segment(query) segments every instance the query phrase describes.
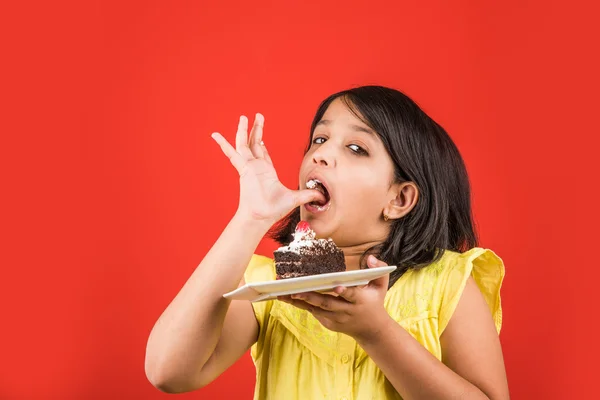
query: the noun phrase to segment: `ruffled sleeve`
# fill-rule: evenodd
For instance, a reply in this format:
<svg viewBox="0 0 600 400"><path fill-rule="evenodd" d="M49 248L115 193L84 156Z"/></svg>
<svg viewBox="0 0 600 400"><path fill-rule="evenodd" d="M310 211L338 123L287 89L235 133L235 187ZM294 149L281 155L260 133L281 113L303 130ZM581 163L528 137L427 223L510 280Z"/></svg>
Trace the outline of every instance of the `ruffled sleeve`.
<svg viewBox="0 0 600 400"><path fill-rule="evenodd" d="M500 291L505 273L504 263L492 250L475 248L459 255L444 273L442 279L446 281L442 283L443 290L439 314L439 335L443 332L450 320L457 306L469 277L473 276L490 309L496 328L499 334L502 326L502 313Z"/></svg>

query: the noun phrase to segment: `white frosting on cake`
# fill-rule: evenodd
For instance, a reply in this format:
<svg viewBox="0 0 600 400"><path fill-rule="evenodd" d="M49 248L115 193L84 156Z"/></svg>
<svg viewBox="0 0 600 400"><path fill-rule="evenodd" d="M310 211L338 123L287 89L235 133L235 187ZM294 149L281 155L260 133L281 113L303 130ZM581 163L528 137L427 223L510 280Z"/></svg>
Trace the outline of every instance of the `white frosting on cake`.
<svg viewBox="0 0 600 400"><path fill-rule="evenodd" d="M297 231L293 234L294 238L293 242L291 243L298 242L314 240L316 236L316 234L313 230L309 228L307 231Z"/></svg>
<svg viewBox="0 0 600 400"><path fill-rule="evenodd" d="M293 234L294 240L287 246L280 247L278 250L281 251L288 251L292 252L297 253L303 248L309 248L314 246L316 235L312 229L308 229L307 231L297 231ZM326 241L328 240L322 239L317 239L317 241Z"/></svg>

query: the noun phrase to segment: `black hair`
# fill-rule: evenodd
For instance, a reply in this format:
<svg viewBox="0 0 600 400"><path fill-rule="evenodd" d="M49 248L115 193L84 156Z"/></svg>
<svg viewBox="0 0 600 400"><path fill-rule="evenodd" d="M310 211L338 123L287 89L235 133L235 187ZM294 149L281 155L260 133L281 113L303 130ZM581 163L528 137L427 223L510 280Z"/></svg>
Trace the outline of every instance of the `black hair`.
<svg viewBox="0 0 600 400"><path fill-rule="evenodd" d="M470 185L465 164L456 146L446 131L423 111L412 99L397 90L380 86L362 86L332 94L320 104L311 125L310 138L306 151L310 148L315 127L322 118L330 104L339 97L352 112L378 135L394 163L395 183L412 182L417 186L419 193L417 203L411 211L401 218L391 221L390 234L385 242L370 249L361 257L361 268L365 267L366 255L373 254L390 265L397 265L397 269L390 274L389 288L409 269L422 268L440 259L446 250L462 252L477 246L478 241L472 214ZM290 244L296 224L300 221L300 208L296 208L271 228L269 236L282 245Z"/></svg>

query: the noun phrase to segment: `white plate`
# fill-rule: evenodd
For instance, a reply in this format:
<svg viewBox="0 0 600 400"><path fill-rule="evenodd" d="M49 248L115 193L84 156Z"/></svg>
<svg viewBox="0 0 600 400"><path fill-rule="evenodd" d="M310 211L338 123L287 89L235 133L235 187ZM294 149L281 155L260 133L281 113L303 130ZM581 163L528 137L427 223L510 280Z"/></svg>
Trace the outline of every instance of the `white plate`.
<svg viewBox="0 0 600 400"><path fill-rule="evenodd" d="M331 273L292 278L269 281L255 282L248 283L241 287L224 295L223 297L235 300L248 300L252 302L262 301L272 299L278 296L314 291L326 291L337 286L349 287L354 286L365 285L370 281L389 273L396 269L396 266L383 266L374 268Z"/></svg>

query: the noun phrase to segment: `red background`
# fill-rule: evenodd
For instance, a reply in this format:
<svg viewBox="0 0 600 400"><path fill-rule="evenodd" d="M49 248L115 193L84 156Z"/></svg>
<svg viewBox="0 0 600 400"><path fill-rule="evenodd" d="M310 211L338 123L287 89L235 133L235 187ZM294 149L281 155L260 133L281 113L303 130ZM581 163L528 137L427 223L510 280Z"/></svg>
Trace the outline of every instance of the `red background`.
<svg viewBox="0 0 600 400"><path fill-rule="evenodd" d="M266 117L265 137L283 182L293 187L311 119L319 102L330 93L359 84L386 84L407 92L450 132L464 155L473 184L474 208L484 246L494 249L506 262L507 275L503 289L504 326L501 334L512 399L592 398L596 393L594 365L600 354L593 325L597 311L597 202L594 196L597 179L597 148L592 142L597 134L598 54L597 10L579 1L436 2L389 1L125 2L26 2L1 6L2 84L0 165L2 188L0 308L0 399L157 399L167 397L149 385L144 374L145 343L152 326L230 219L237 203L237 176L209 135L218 130L232 140L239 114L263 113ZM248 355L210 386L181 398L251 398L255 375ZM264 242L257 251L268 255L274 243Z"/></svg>

